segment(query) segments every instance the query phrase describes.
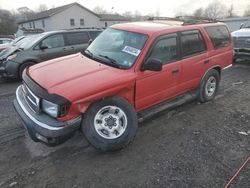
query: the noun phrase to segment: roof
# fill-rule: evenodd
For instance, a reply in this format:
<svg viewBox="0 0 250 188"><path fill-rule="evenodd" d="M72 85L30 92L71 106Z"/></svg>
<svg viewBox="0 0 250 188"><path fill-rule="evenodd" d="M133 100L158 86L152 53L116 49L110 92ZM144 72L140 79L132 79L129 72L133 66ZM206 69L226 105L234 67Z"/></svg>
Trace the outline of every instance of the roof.
<svg viewBox="0 0 250 188"><path fill-rule="evenodd" d="M150 36L156 33L163 33L167 30L171 32L182 31L180 30L199 28L202 26L206 26L221 25L221 24L226 25L223 23L218 22L214 23L209 23L191 24L185 25L183 22L179 21L167 21L162 20L158 21L152 21L136 22L132 22L128 23L118 24L111 26L111 28L119 29L128 31L133 32L145 34Z"/></svg>
<svg viewBox="0 0 250 188"><path fill-rule="evenodd" d="M62 6L54 8L44 11L40 12L40 13L28 15L28 18L25 20L18 22L18 24L24 23L28 22L42 19L50 17L67 9L71 7L76 5L81 7L82 8L98 17L100 16L96 14L90 10L83 6L78 3L74 2L76 3L73 3Z"/></svg>
<svg viewBox="0 0 250 188"><path fill-rule="evenodd" d="M241 21L246 21L250 20L250 17L237 17L235 18L228 18L220 19L221 22L228 22Z"/></svg>
<svg viewBox="0 0 250 188"><path fill-rule="evenodd" d="M118 14L99 14L100 20L101 21L130 21L130 19L125 17Z"/></svg>

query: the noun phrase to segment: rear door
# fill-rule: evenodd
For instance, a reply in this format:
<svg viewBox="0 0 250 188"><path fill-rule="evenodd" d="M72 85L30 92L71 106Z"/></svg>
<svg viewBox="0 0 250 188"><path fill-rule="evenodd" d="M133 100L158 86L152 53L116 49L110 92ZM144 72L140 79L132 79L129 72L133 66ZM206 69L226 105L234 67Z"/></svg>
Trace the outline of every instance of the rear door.
<svg viewBox="0 0 250 188"><path fill-rule="evenodd" d="M161 37L155 41L148 55L145 60L152 58L158 59L162 61L163 65L162 71L142 71L137 74L139 74L136 81L136 107L138 110L142 110L148 107L174 97L174 96L178 95L178 85L180 81L181 75L182 70L179 62L178 63L179 57L178 38L176 33L167 35Z"/></svg>
<svg viewBox="0 0 250 188"><path fill-rule="evenodd" d="M65 33L66 44L72 54L75 53L80 52L84 50L88 47L88 45L90 38L87 31L83 31L79 32L75 32Z"/></svg>
<svg viewBox="0 0 250 188"><path fill-rule="evenodd" d="M68 50L65 46L65 42L63 34L53 34L55 35L51 35L45 38L36 46L32 52L32 55L39 58L42 62L43 61L59 57L66 55ZM45 46L48 48L46 49L41 49L40 46Z"/></svg>
<svg viewBox="0 0 250 188"><path fill-rule="evenodd" d="M182 76L180 85L179 90L183 93L194 89L199 85L200 81L201 78L204 73L205 68L206 70L206 66L209 62L209 59L207 51L207 47L203 36L200 30L196 29L192 30L191 30L180 32L179 31L180 40L181 52L181 56L182 60L180 62L182 69Z"/></svg>

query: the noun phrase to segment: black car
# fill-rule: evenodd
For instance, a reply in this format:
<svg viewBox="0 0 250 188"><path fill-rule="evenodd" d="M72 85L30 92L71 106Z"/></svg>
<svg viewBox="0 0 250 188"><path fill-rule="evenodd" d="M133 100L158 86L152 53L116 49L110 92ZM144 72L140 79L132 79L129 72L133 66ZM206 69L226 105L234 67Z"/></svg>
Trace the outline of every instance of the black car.
<svg viewBox="0 0 250 188"><path fill-rule="evenodd" d="M11 48L6 52L0 56L0 77L17 78L21 78L22 73L24 69L28 66L48 60L55 58L72 54L85 50L88 46L90 41L94 40L102 31L98 29L82 29L80 30L66 30L47 32L41 34L30 36L22 40L20 44Z"/></svg>

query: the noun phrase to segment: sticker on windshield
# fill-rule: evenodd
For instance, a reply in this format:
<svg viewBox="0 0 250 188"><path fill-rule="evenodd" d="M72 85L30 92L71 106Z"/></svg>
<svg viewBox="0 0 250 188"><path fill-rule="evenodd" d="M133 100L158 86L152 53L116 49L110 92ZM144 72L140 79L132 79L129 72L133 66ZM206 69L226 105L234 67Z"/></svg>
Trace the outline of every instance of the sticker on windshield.
<svg viewBox="0 0 250 188"><path fill-rule="evenodd" d="M122 51L128 53L132 55L137 56L140 54L141 50L137 49L133 47L127 46L126 45Z"/></svg>

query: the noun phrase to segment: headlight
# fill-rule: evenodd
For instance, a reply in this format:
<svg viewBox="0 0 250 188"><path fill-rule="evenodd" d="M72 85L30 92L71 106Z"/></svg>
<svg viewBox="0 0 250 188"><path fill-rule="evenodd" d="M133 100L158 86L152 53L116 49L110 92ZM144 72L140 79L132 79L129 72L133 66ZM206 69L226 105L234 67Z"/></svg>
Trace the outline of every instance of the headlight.
<svg viewBox="0 0 250 188"><path fill-rule="evenodd" d="M15 57L16 59L17 54L13 54L7 57L7 61L10 60L14 59Z"/></svg>
<svg viewBox="0 0 250 188"><path fill-rule="evenodd" d="M55 118L58 117L59 113L59 107L58 105L43 99L42 102L42 110L49 115Z"/></svg>

